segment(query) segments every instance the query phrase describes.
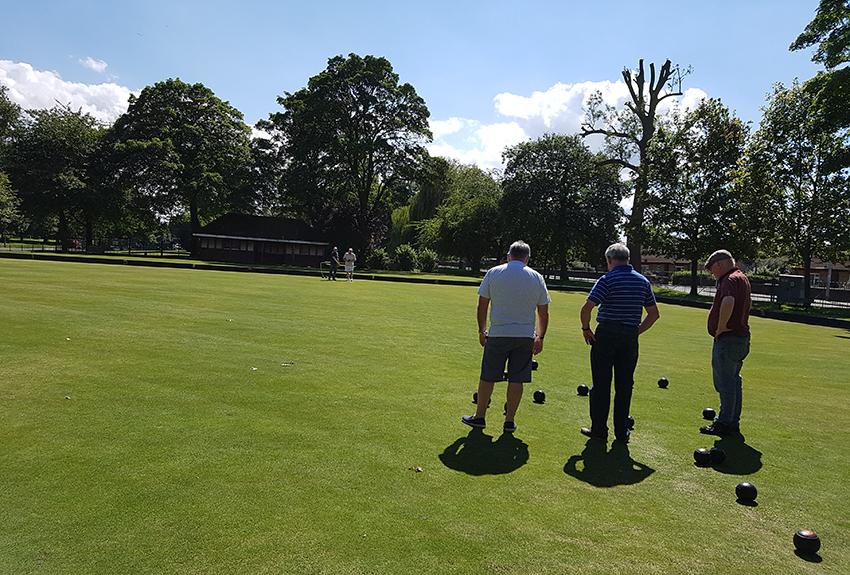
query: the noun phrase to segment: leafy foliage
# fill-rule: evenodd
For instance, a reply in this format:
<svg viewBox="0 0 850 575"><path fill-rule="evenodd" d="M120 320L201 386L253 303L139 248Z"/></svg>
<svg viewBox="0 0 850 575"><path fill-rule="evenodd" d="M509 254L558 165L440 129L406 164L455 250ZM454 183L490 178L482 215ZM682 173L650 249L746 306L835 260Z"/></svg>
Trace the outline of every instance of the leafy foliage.
<svg viewBox="0 0 850 575"><path fill-rule="evenodd" d="M466 258L472 265L474 270L484 255L496 253L500 242L501 224L500 202L502 193L499 185L491 175L477 167L452 163L449 170L449 191L447 197L438 208L435 216L421 223L419 230L420 244L435 250L442 254Z"/></svg>
<svg viewBox="0 0 850 575"><path fill-rule="evenodd" d="M18 211L19 200L14 192L11 188L7 175L0 171L0 238L6 238L11 233L17 230L20 215Z"/></svg>
<svg viewBox="0 0 850 575"><path fill-rule="evenodd" d="M533 141L521 143L506 150L504 156L506 166L502 182L504 193L501 202L501 210L505 217L505 229L512 239L522 237L532 245L532 255L535 261L555 264L564 272L569 258L598 262L606 246L616 240L618 223L623 214L619 204L626 192L615 166L601 166L604 158L591 153L579 136L565 136L549 134Z"/></svg>
<svg viewBox="0 0 850 575"><path fill-rule="evenodd" d="M324 71L309 79L306 87L277 98L284 111L273 113L259 126L273 134L285 161L284 184L289 195L306 218L313 224L329 226L346 217L352 217L361 248L377 245L384 235L394 192L405 187L404 183L413 179L425 154L423 143L430 139L427 107L410 83L401 84L389 61L384 58L351 54L347 58L339 56L330 59Z"/></svg>
<svg viewBox="0 0 850 575"><path fill-rule="evenodd" d="M423 248L418 251L417 257L420 269L424 272L434 272L438 271L438 255L435 251L428 248Z"/></svg>
<svg viewBox="0 0 850 575"><path fill-rule="evenodd" d="M413 247L408 244L402 244L393 250L392 263L394 269L405 271L411 271L418 268L418 259L417 254Z"/></svg>
<svg viewBox="0 0 850 575"><path fill-rule="evenodd" d="M109 165L110 186L134 190L141 196L139 204L147 211L166 217L188 210L193 233L206 220L231 210L248 208L252 203L245 187L250 157L249 128L244 124L242 114L228 103L221 100L204 84L187 84L178 79L170 79L145 88L139 96L131 96L128 111L119 118L106 136L106 161Z"/></svg>
<svg viewBox="0 0 850 575"><path fill-rule="evenodd" d="M812 113L823 123L826 130L839 132L844 140L845 149L833 159L832 169L836 171L850 167L850 148L847 144L850 135L850 66L838 67L850 61L850 3L846 0L821 0L815 17L806 28L790 46L790 50L799 50L818 45L811 60L824 64L826 71L820 72L805 84L806 91L813 96Z"/></svg>
<svg viewBox="0 0 850 575"><path fill-rule="evenodd" d="M652 233L648 234L649 242L656 251L676 257L683 257L691 260L692 293L696 294L698 262L720 246L729 249L738 256L755 253L757 230L746 225L748 199L742 193L741 186L737 186L738 164L744 153L748 135L747 126L718 99L706 99L693 110L675 111L666 117L654 145L655 167L653 186L655 200L653 209L648 211L648 222Z"/></svg>
<svg viewBox="0 0 850 575"><path fill-rule="evenodd" d="M21 209L36 221L44 222L54 217L58 220L58 236L64 247L68 247L73 224L84 225L88 232L103 212L105 203L92 182L92 162L103 130L92 116L58 105L50 110L30 110L21 126L16 129L15 140L9 157L9 176L21 202Z"/></svg>
<svg viewBox="0 0 850 575"><path fill-rule="evenodd" d="M367 257L366 261L366 265L369 269L382 270L386 270L390 268L391 264L391 259L386 249L382 247L379 247L372 250Z"/></svg>
<svg viewBox="0 0 850 575"><path fill-rule="evenodd" d="M812 257L831 259L850 247L850 184L846 173L832 171L834 157L843 150L842 138L834 132L826 131L811 111L813 96L796 82L790 88L777 84L769 97L762 121L752 140L747 159L747 183L768 199L761 215L765 222L765 228L773 231L771 239L778 253L803 262L806 296L808 302Z"/></svg>

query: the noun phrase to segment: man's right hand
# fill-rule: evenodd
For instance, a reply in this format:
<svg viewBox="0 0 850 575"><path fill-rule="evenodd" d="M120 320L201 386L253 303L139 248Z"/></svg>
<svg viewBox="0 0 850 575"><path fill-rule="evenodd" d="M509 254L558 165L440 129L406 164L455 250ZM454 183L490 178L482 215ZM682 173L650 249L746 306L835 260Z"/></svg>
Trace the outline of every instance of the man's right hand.
<svg viewBox="0 0 850 575"><path fill-rule="evenodd" d="M595 342L595 335L592 329L583 329L582 331L585 341L589 345L593 345Z"/></svg>
<svg viewBox="0 0 850 575"><path fill-rule="evenodd" d="M481 346L484 347L486 343L488 337L488 333L486 331L482 332L479 332L479 341Z"/></svg>

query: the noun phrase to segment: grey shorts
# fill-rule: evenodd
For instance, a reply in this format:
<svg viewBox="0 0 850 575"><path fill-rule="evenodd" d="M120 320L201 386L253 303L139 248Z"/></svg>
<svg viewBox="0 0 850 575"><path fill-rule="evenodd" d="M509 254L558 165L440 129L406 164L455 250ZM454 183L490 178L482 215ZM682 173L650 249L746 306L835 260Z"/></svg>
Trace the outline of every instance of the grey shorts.
<svg viewBox="0 0 850 575"><path fill-rule="evenodd" d="M480 380L492 382L504 380L505 366L507 362L507 380L512 383L524 383L531 382L532 371L533 339L518 337L489 337L486 342L483 353Z"/></svg>

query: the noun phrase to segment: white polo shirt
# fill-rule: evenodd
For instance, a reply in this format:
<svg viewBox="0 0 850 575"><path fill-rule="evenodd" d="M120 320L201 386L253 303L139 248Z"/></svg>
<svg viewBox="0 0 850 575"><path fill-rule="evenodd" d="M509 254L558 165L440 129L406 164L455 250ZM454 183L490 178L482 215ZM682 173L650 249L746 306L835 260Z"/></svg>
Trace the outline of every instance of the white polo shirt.
<svg viewBox="0 0 850 575"><path fill-rule="evenodd" d="M490 299L490 327L488 332L490 337L522 337L533 338L535 330L535 316L536 306L549 304L551 300L544 278L541 274L516 259L490 269L483 279L478 291L479 296Z"/></svg>

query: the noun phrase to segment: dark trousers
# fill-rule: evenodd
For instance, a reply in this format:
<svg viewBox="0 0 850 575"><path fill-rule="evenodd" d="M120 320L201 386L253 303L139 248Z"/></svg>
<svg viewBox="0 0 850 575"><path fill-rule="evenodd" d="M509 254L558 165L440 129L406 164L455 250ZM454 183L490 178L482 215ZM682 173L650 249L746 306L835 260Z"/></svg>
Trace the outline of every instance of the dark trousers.
<svg viewBox="0 0 850 575"><path fill-rule="evenodd" d="M604 322L599 324L595 333L596 342L592 345L590 355L593 386L590 392L590 413L593 433L606 436L608 432L607 422L610 406L611 384L613 370L615 393L613 418L615 437L622 438L628 436L628 419L634 379L634 373L638 358L638 327L616 323Z"/></svg>
<svg viewBox="0 0 850 575"><path fill-rule="evenodd" d="M329 280L336 280L337 274L338 265L331 263L329 278Z"/></svg>

